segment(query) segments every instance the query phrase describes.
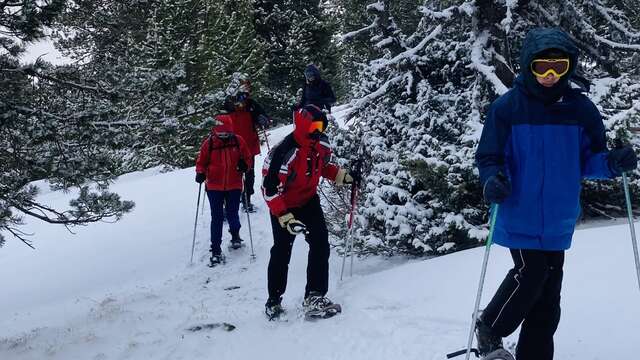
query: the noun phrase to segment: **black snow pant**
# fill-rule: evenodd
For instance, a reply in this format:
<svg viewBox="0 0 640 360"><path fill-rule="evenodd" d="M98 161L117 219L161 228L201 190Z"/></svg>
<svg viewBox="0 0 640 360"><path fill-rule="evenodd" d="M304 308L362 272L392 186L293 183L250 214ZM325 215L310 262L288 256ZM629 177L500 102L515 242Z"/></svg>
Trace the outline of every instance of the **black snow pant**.
<svg viewBox="0 0 640 360"><path fill-rule="evenodd" d="M482 314L482 321L491 327L494 334L503 337L510 335L522 324L516 352L516 360L553 360L554 346L553 337L559 323L561 313L560 302L560 297L563 274L564 251L549 251L517 249L512 249L511 253L515 266L509 272L495 295Z"/></svg>
<svg viewBox="0 0 640 360"><path fill-rule="evenodd" d="M296 219L302 222L306 225L309 235L306 235L306 240L309 245L307 272L307 282L305 292L305 297L311 292L318 292L324 296L328 290L329 265L328 261L330 253L328 238L328 233L319 198L316 194L310 201L301 207L289 209ZM291 234L287 230L281 227L276 216L271 215L271 220L274 239L274 244L270 251L271 255L268 267L268 286L269 298L276 299L283 295L286 289L288 270L292 248L296 236Z"/></svg>
<svg viewBox="0 0 640 360"><path fill-rule="evenodd" d="M242 202L244 203L246 200L245 196L247 195L250 196L254 194L255 172L254 166L255 164L255 156L252 156L250 160L247 164L250 168L244 175L244 191L242 195ZM246 191L246 195L245 194Z"/></svg>

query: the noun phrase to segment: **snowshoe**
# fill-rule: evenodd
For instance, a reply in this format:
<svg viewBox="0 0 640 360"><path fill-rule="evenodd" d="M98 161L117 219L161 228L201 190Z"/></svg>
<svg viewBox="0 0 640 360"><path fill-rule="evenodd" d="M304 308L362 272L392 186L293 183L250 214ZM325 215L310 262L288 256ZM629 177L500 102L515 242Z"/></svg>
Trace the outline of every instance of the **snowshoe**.
<svg viewBox="0 0 640 360"><path fill-rule="evenodd" d="M326 297L315 292L311 292L305 299L303 303L303 307L305 315L305 320L326 319L334 316L341 312L341 306L338 304L334 304L331 300Z"/></svg>
<svg viewBox="0 0 640 360"><path fill-rule="evenodd" d="M210 261L208 266L212 268L218 265L223 264L226 262L224 255L220 254L216 255L212 255L210 258Z"/></svg>
<svg viewBox="0 0 640 360"><path fill-rule="evenodd" d="M481 355L481 360L515 360L515 357L510 353L506 350L502 348L500 348L486 355L482 356Z"/></svg>
<svg viewBox="0 0 640 360"><path fill-rule="evenodd" d="M269 321L274 321L280 318L285 312L281 304L281 297L277 299L268 299L265 305L265 313Z"/></svg>
<svg viewBox="0 0 640 360"><path fill-rule="evenodd" d="M475 333L476 337L478 350L481 356L485 356L503 348L502 338L494 334L489 326L482 321L480 316L476 323Z"/></svg>
<svg viewBox="0 0 640 360"><path fill-rule="evenodd" d="M229 248L235 250L235 249L239 249L244 246L243 241L240 237L239 235L239 231L232 231L234 232L230 232L232 237L231 242Z"/></svg>

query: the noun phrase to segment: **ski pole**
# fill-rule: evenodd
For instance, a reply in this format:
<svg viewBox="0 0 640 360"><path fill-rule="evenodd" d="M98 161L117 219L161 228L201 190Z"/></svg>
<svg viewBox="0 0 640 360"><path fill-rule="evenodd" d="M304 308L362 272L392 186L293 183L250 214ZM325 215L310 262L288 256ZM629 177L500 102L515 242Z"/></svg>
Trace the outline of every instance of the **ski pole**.
<svg viewBox="0 0 640 360"><path fill-rule="evenodd" d="M269 145L268 135L266 131L266 129L263 125L262 129L264 136L268 151L269 152L271 151L270 144Z"/></svg>
<svg viewBox="0 0 640 360"><path fill-rule="evenodd" d="M252 237L252 233L250 217L248 205L249 203L249 199L248 190L247 192L245 188L244 194L245 192L245 201L246 207L245 205L245 210L247 217L250 241L251 251L251 260L255 260L256 256L254 252L254 249ZM243 185L245 180L245 175L243 173Z"/></svg>
<svg viewBox="0 0 640 360"><path fill-rule="evenodd" d="M198 195L196 209L196 214L195 218L193 234L192 247L191 252L190 265L193 265L193 259L195 247L195 243L197 227L198 217L198 211L200 204L200 200L202 187L202 183L200 183L199 186L198 191Z"/></svg>
<svg viewBox="0 0 640 360"><path fill-rule="evenodd" d="M640 290L640 258L638 252L638 248L636 236L633 216L631 202L629 186L628 178L626 172L623 172L623 183L629 224L632 242L635 261L638 284Z"/></svg>
<svg viewBox="0 0 640 360"><path fill-rule="evenodd" d="M203 201L202 204L201 208L201 212L200 215L203 216L204 216L205 201Z"/></svg>
<svg viewBox="0 0 640 360"><path fill-rule="evenodd" d="M499 204L493 204L491 211L489 236L485 248L485 252L483 262L478 290L474 307L473 320L470 329L465 359L469 360L472 349L472 345L475 326L478 319L478 314L486 273L493 237L496 219L499 208Z"/></svg>
<svg viewBox="0 0 640 360"><path fill-rule="evenodd" d="M351 234L349 237L350 239L350 255L349 253L350 259L350 277L354 276L353 275L354 260L353 251L354 246L353 225L353 219L356 205L356 201L358 190L358 186L354 184L351 195L352 199L351 200L351 209L349 223L349 230Z"/></svg>
<svg viewBox="0 0 640 360"><path fill-rule="evenodd" d="M350 272L352 277L353 269L353 238L352 233L354 212L355 208L358 188L355 183L352 184L351 197L351 206L349 219L348 224L348 232L345 241L344 251L342 264L341 269L340 280L343 280L344 271L346 262L347 252L349 252L351 259L351 268Z"/></svg>

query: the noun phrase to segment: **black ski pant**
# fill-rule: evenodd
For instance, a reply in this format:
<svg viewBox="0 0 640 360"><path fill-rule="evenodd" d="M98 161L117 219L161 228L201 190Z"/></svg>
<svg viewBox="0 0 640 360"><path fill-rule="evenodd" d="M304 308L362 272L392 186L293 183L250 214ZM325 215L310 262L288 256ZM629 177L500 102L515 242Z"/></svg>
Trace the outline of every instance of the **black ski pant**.
<svg viewBox="0 0 640 360"><path fill-rule="evenodd" d="M302 207L289 209L296 219L304 223L309 233L305 238L309 246L307 270L307 282L305 292L305 297L311 292L318 292L324 296L328 290L329 265L328 261L330 253L328 238L328 233L323 213L317 193L311 200ZM283 295L286 289L287 282L288 268L291 256L292 247L296 236L291 234L287 230L281 227L276 216L271 215L271 221L274 238L274 244L270 251L271 255L268 267L268 286L269 298L276 299Z"/></svg>
<svg viewBox="0 0 640 360"><path fill-rule="evenodd" d="M561 312L560 304L562 279L563 275L564 251L551 251L511 249L511 253L515 266L509 272L495 295L482 314L482 321L491 327L494 334L502 337L506 337L515 331L520 324L522 325L516 352L516 360L553 360L554 346L553 337L559 323Z"/></svg>

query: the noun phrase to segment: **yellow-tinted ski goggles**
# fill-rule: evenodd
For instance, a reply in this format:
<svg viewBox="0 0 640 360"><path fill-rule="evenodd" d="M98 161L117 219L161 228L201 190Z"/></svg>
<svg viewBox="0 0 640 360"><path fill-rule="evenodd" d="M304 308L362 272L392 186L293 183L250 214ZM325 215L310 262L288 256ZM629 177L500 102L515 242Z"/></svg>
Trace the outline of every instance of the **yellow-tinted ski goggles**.
<svg viewBox="0 0 640 360"><path fill-rule="evenodd" d="M568 73L570 66L570 59L566 58L560 59L534 59L531 63L531 70L536 77L545 77L550 74L554 74L555 76L560 77Z"/></svg>

